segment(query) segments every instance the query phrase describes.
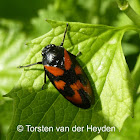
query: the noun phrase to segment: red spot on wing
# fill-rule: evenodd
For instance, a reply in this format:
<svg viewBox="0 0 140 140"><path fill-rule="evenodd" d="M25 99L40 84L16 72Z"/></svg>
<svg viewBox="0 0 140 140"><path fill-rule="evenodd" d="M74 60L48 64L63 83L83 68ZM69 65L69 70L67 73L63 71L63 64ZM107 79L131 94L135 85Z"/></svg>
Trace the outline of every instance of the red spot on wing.
<svg viewBox="0 0 140 140"><path fill-rule="evenodd" d="M64 70L61 69L56 67L50 66L45 65L44 68L45 66L45 70L46 68L49 72L55 76L62 76L64 74Z"/></svg>
<svg viewBox="0 0 140 140"><path fill-rule="evenodd" d="M78 91L77 90L73 91L76 93L72 96L73 97L67 96L66 97L68 100L73 102L74 103L78 104L82 104L82 100L80 95Z"/></svg>
<svg viewBox="0 0 140 140"><path fill-rule="evenodd" d="M80 95L78 91L80 88L81 90L81 85L79 80L77 80L77 82L70 85L70 86L74 92L75 93L72 97L66 96L67 99L73 102L78 104L82 104L82 100Z"/></svg>
<svg viewBox="0 0 140 140"><path fill-rule="evenodd" d="M75 70L75 72L78 76L78 74L82 74L82 68L81 70L80 66L76 65Z"/></svg>
<svg viewBox="0 0 140 140"><path fill-rule="evenodd" d="M64 90L64 87L66 83L64 81L60 80L58 81L54 81L54 83L57 89L61 89Z"/></svg>
<svg viewBox="0 0 140 140"><path fill-rule="evenodd" d="M77 82L74 84L76 84L78 88L76 89L80 90L78 89L83 89L87 94L92 95L92 91L89 81L87 81L87 85L83 85L78 79Z"/></svg>
<svg viewBox="0 0 140 140"><path fill-rule="evenodd" d="M81 83L78 79L75 84L74 82L71 86L70 84L70 86L74 91L77 90L81 89Z"/></svg>
<svg viewBox="0 0 140 140"><path fill-rule="evenodd" d="M83 84L79 81L81 80L77 80L76 83L74 83L71 85L70 86L74 92L75 93L72 97L66 96L67 99L77 104L82 104L82 100L80 94L78 90L83 89L87 94L92 95L92 92L89 82L88 83L85 87Z"/></svg>
<svg viewBox="0 0 140 140"><path fill-rule="evenodd" d="M87 85L82 87L91 97L92 95L92 91L89 81L88 81Z"/></svg>
<svg viewBox="0 0 140 140"><path fill-rule="evenodd" d="M69 70L71 67L72 62L71 61L70 57L67 51L65 49L64 52L64 58L65 62L64 60L65 68L67 70Z"/></svg>

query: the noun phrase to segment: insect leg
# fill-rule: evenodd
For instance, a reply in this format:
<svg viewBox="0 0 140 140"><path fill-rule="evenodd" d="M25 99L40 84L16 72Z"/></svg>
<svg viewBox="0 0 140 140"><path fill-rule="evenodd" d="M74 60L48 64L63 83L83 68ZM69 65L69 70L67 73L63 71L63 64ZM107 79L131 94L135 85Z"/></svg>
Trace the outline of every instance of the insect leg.
<svg viewBox="0 0 140 140"><path fill-rule="evenodd" d="M45 68L44 69L45 73L44 74L44 83L42 87L42 91L43 89L43 88L46 83L46 76L47 74Z"/></svg>
<svg viewBox="0 0 140 140"><path fill-rule="evenodd" d="M80 52L79 51L76 55L77 58L79 56L83 53Z"/></svg>
<svg viewBox="0 0 140 140"><path fill-rule="evenodd" d="M42 62L39 62L31 64L24 66L20 66L16 68L19 68L28 67L38 64L42 64Z"/></svg>
<svg viewBox="0 0 140 140"><path fill-rule="evenodd" d="M67 22L66 27L64 34L63 40L60 46L63 46L65 38L66 32L67 32L68 24Z"/></svg>

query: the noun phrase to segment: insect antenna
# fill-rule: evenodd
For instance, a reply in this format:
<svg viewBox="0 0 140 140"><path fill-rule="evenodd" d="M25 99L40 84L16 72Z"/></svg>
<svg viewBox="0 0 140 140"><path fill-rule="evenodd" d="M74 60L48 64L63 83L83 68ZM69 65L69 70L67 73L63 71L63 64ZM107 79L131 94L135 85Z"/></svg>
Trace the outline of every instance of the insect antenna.
<svg viewBox="0 0 140 140"><path fill-rule="evenodd" d="M68 26L68 22L66 25L66 28L64 34L63 40L60 46L63 46L66 34Z"/></svg>
<svg viewBox="0 0 140 140"><path fill-rule="evenodd" d="M18 66L17 68L29 67L37 64L42 64L42 62L38 62L36 63L31 64L24 66Z"/></svg>

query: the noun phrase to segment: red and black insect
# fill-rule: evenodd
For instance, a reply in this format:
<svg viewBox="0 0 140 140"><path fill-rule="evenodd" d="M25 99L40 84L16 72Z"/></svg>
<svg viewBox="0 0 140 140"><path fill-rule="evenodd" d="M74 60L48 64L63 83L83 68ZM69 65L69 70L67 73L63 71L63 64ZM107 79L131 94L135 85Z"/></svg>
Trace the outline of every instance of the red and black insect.
<svg viewBox="0 0 140 140"><path fill-rule="evenodd" d="M20 68L23 67L27 67L38 64L43 64L44 66L45 75L44 78L44 85L46 82L46 74L50 80L57 90L69 101L76 106L82 108L86 109L90 107L93 101L93 95L89 80L88 79L86 75L80 66L77 60L76 61L76 56L72 54L62 47L65 39L66 31L67 33L68 23L67 25L64 34L63 40L60 46L55 46L57 45L51 44L47 45L42 51L42 54L43 58L41 62L39 62L32 64L24 66L20 66Z"/></svg>

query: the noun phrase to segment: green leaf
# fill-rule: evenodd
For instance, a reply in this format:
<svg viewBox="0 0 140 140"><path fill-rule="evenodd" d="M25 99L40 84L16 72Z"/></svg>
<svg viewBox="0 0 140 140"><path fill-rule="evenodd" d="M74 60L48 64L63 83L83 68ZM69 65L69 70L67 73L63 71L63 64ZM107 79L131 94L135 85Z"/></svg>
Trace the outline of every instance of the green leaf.
<svg viewBox="0 0 140 140"><path fill-rule="evenodd" d="M15 22L8 20L1 19L0 26L0 64L0 94L1 96L9 92L13 87L18 80L21 74L21 71L17 70L17 68L16 68L26 56L29 49L28 48L24 46L25 42L25 35L22 31L21 33L22 28L22 24L21 23Z"/></svg>
<svg viewBox="0 0 140 140"><path fill-rule="evenodd" d="M132 88L132 83L127 65L122 51L121 44L122 37L125 31L132 28L130 27L115 28L102 25L93 25L78 23L73 23L69 23L69 27L64 44L64 47L74 55L81 51L82 55L77 59L86 73L91 83L94 93L95 99L95 103L93 107L86 110L78 108L73 105L64 98L53 86L47 78L46 90L41 90L43 83L43 79L44 75L43 66L41 65L32 66L32 67L24 69L21 77L17 85L8 95L14 99L14 115L10 129L9 128L8 139L17 139L18 137L26 139L88 139L93 139L99 132L87 132L86 129L87 125L100 127L107 126L114 126L121 130L123 123L127 117L133 113L132 109L133 105L132 96L133 92ZM42 60L41 51L45 46L51 43L58 45L62 42L64 31L66 26L65 22L48 21L53 27L51 31L44 35L40 37L35 39L28 43L32 48L28 56L23 65L30 64ZM68 126L70 128L69 132L56 132L55 128L53 132L37 133L27 132L26 124L30 124L33 126L42 126L42 125L50 127ZM71 128L76 125L77 126L85 127L83 132L72 132ZM19 124L24 126L24 132L19 132L15 129ZM108 133L100 132L103 139L107 137Z"/></svg>
<svg viewBox="0 0 140 140"><path fill-rule="evenodd" d="M32 36L35 36L36 37L44 34L50 30L51 28L50 24L44 21L47 19L51 19L50 18L54 20L65 20L64 14L61 14L57 11L56 11L52 5L49 5L47 9L43 10L45 9L42 9L38 11L38 17L34 18L31 20L31 24L33 25Z"/></svg>
<svg viewBox="0 0 140 140"><path fill-rule="evenodd" d="M140 84L137 91L137 93L140 93Z"/></svg>
<svg viewBox="0 0 140 140"><path fill-rule="evenodd" d="M13 114L13 101L9 100L4 101L4 100L0 102L0 135L1 133L0 138L1 140L5 140L8 129L11 122L11 117Z"/></svg>
<svg viewBox="0 0 140 140"><path fill-rule="evenodd" d="M99 135L98 135L92 140L103 140L101 136Z"/></svg>
<svg viewBox="0 0 140 140"><path fill-rule="evenodd" d="M117 139L122 140L126 139L129 140L135 139L133 140L139 140L140 136L140 96L137 100L135 105L134 108L135 112L134 110L134 118L129 117L125 122L123 127L121 131L119 131L121 132L117 131L114 133L110 133L107 140L119 140Z"/></svg>
<svg viewBox="0 0 140 140"><path fill-rule="evenodd" d="M0 139L5 139L6 131L7 133L10 124L13 111L13 102L8 98L4 98L3 95L7 94L14 86L17 82L21 75L21 73L22 71L17 69L17 67L25 58L29 49L28 48L24 46L26 38L25 34L21 31L22 29L22 25L20 22L16 22L9 20L1 19L0 22Z"/></svg>
<svg viewBox="0 0 140 140"><path fill-rule="evenodd" d="M134 10L135 8L135 10L139 15L140 13L140 1L138 0L133 0L135 1L130 1L130 5L131 3Z"/></svg>
<svg viewBox="0 0 140 140"><path fill-rule="evenodd" d="M133 45L129 43L124 43L122 44L123 48L123 51L125 55L125 56L137 54L138 53L140 49L139 50L139 46Z"/></svg>
<svg viewBox="0 0 140 140"><path fill-rule="evenodd" d="M132 72L132 76L135 86L136 91L139 91L138 90L139 85L140 87L140 55L139 55L134 69ZM137 92L137 93L138 93L139 92Z"/></svg>

